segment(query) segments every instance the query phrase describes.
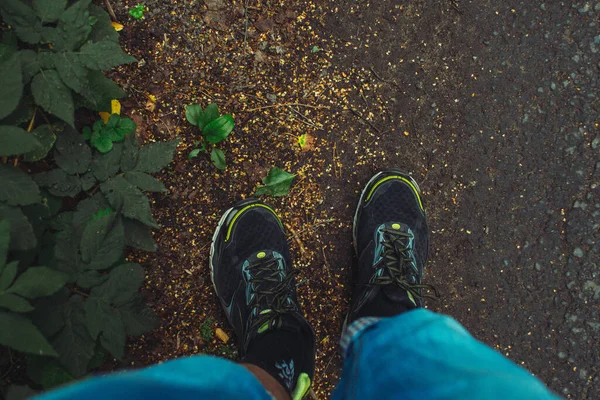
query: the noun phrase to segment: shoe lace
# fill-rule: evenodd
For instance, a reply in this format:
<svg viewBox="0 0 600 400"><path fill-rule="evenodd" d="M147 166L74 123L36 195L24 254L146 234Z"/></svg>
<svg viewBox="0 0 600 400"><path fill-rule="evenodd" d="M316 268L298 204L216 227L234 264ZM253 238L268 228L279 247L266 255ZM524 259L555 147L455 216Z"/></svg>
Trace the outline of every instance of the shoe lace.
<svg viewBox="0 0 600 400"><path fill-rule="evenodd" d="M296 306L288 300L292 292L294 275L293 272L286 274L282 279L278 260L272 257L259 260L251 264L247 267L250 272L252 277L249 282L254 285L255 297L253 303L255 308L259 309L258 317L250 326L251 331L257 329L261 330L266 326L274 328L280 327L282 322L281 316L296 311Z"/></svg>
<svg viewBox="0 0 600 400"><path fill-rule="evenodd" d="M436 299L440 297L438 290L433 285L421 283L417 273L412 266L413 259L412 254L413 250L409 244L409 240L413 238L412 234L386 228L382 228L383 238L382 242L383 250L383 254L382 259L379 264L379 268L385 268L387 274L383 274L374 278L370 284L382 286L393 284L405 291L415 299L422 301L425 298ZM430 290L434 295L426 294L422 294L422 290Z"/></svg>

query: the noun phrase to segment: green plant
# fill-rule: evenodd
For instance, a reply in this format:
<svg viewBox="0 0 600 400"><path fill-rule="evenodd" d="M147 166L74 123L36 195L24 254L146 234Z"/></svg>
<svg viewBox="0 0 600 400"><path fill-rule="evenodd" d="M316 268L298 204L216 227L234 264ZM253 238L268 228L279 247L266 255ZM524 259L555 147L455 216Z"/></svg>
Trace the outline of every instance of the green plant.
<svg viewBox="0 0 600 400"><path fill-rule="evenodd" d="M19 0L3 0L0 4L0 14L3 20L11 28L3 30L0 45L0 87L4 88L0 105L1 133L8 135L13 146L11 151L2 150L3 155L23 154L39 146L19 125L31 121L39 108L74 127L74 110L82 106L99 111L110 111L110 100L124 96L124 92L111 80L105 77L103 72L122 64L136 62L135 58L124 53L118 42L118 36L111 24L110 17L103 9L92 4L90 0L81 0L71 3L64 0L36 0L32 2L23 2Z"/></svg>
<svg viewBox="0 0 600 400"><path fill-rule="evenodd" d="M211 317L207 317L200 327L200 331L202 338L205 342L210 342L214 336L214 332L213 327L214 320Z"/></svg>
<svg viewBox="0 0 600 400"><path fill-rule="evenodd" d="M177 141L153 143L140 147L134 133L127 135L122 143L114 143L111 152L102 153L91 148L80 133L64 125L51 155L57 168L31 175L11 165L0 164L0 184L4 189L0 194L0 325L11 328L0 330L0 344L30 355L28 370L32 379L47 387L81 376L101 364L108 353L119 360L123 356L126 335L140 335L153 328L158 320L144 303L139 290L144 280L144 271L140 265L125 261L124 254L126 245L150 252L157 248L149 229L159 227L151 214L149 201L142 191L165 192L164 185L148 174L158 172L171 162Z"/></svg>
<svg viewBox="0 0 600 400"><path fill-rule="evenodd" d="M203 110L199 104L191 104L186 107L186 118L189 123L199 128L201 132L202 140L195 142L195 146L201 146L193 149L188 156L188 160L198 156L200 152L207 151L208 146L212 146L210 157L212 162L217 168L222 170L226 168L226 162L224 152L213 146L226 139L233 130L235 126L233 118L230 114L219 116L218 105L211 103Z"/></svg>
<svg viewBox="0 0 600 400"><path fill-rule="evenodd" d="M157 318L145 304L139 291L144 279L142 266L125 261L126 246L148 251L157 249L150 229L159 227L151 214L149 198L142 191L164 192L164 185L151 176L170 163L176 146L176 141L149 144L141 148L135 136L135 125L131 120L112 115L105 125L101 120L83 135L74 129L74 112L79 106L98 111L111 111L111 100L122 97L125 93L101 72L123 63L136 61L122 51L107 13L87 0L72 1L62 0L1 0L0 12L3 21L0 45L0 85L3 89L0 107L0 277L0 365L5 366L13 351L26 355L27 371L31 379L45 389L82 376L101 365L108 355L123 357L126 335L142 335L156 324ZM12 391L23 392L23 388L13 387Z"/></svg>
<svg viewBox="0 0 600 400"><path fill-rule="evenodd" d="M129 15L133 17L134 19L139 20L143 19L146 11L146 6L142 3L140 3L128 11Z"/></svg>
<svg viewBox="0 0 600 400"><path fill-rule="evenodd" d="M278 167L273 167L265 178L262 179L264 186L259 186L255 192L255 195L285 196L289 192L292 182L296 175L289 173Z"/></svg>
<svg viewBox="0 0 600 400"><path fill-rule="evenodd" d="M95 122L92 128L85 126L82 133L85 139L89 140L92 146L102 153L106 153L113 149L113 143L124 141L126 136L135 131L135 124L131 119L122 117L118 114L112 114L105 124L103 120L99 120Z"/></svg>

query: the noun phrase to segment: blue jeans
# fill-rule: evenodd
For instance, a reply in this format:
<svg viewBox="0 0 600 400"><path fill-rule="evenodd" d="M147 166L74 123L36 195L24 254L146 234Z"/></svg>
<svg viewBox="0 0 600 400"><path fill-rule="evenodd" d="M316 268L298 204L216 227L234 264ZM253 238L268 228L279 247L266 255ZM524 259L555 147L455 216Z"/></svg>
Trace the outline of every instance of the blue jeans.
<svg viewBox="0 0 600 400"><path fill-rule="evenodd" d="M359 319L349 326L341 340L345 358L341 380L331 399L488 399L554 399L558 397L548 390L539 380L498 353L475 339L454 319L423 309L417 309L394 317L378 319L374 318ZM256 378L245 368L233 362L209 356L196 356L171 361L144 369L92 378L39 396L38 400L93 399L162 399L188 400L195 399L257 399L272 400L270 396Z"/></svg>

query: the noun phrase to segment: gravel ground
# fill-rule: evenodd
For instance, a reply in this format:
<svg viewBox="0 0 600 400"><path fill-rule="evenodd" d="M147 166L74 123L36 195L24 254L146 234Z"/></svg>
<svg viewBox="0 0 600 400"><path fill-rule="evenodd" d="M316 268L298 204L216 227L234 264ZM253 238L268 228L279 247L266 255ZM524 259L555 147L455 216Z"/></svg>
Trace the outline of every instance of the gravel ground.
<svg viewBox="0 0 600 400"><path fill-rule="evenodd" d="M509 5L491 1L395 1L365 2L341 1L329 17L326 29L347 43L334 58L333 64L373 72L366 82L388 82L373 95L382 106L371 121L381 132L400 127L395 141L382 139L381 151L399 142L399 132L417 133L418 141L399 162L422 175L433 229L430 278L446 292L441 304L429 306L452 315L467 326L473 334L536 374L556 392L570 398L600 398L600 307L600 281L598 247L600 212L599 102L600 76L600 2L513 2ZM357 93L355 105L363 101Z"/></svg>
<svg viewBox="0 0 600 400"><path fill-rule="evenodd" d="M599 118L600 58L600 2L509 2L450 0L399 0L315 2L307 0L170 2L148 0L149 16L142 22L127 21L126 11L134 2L115 5L118 16L127 23L122 35L125 46L144 63L122 69L116 76L132 96L123 106L135 117L145 138L167 139L177 134L183 139L174 169L162 177L171 193L155 199L154 209L164 229L155 234L161 250L154 257L140 256L148 270L148 299L165 323L153 333L133 344L126 363L137 366L198 352L236 356L214 339L202 339L201 327L228 329L210 286L206 264L211 234L222 211L236 200L249 196L268 167L275 164L299 174L290 196L273 201L289 226L291 247L299 268L300 298L318 337L316 390L321 399L335 386L341 364L336 343L348 302L348 269L352 262L350 227L358 192L373 173L390 165L412 172L423 188L432 234L427 280L441 289L442 301L427 303L430 308L454 316L476 336L537 375L561 395L572 398L600 398L600 287L598 248L600 205ZM185 103L217 101L224 112L233 112L238 126L226 145L228 170L216 174L207 159L186 160L197 133L182 118ZM303 132L313 135L314 147L301 152L295 141ZM157 108L144 108L148 91L158 98Z"/></svg>

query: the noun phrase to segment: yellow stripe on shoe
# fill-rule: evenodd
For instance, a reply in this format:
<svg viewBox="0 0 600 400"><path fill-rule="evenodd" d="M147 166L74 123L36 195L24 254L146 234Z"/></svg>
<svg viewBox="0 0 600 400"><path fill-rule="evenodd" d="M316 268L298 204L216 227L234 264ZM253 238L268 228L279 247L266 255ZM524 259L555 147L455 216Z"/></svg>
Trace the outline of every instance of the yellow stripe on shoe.
<svg viewBox="0 0 600 400"><path fill-rule="evenodd" d="M240 210L236 213L228 227L226 236L225 241L228 241L231 235L232 230L237 219L246 211L254 207L261 207L266 209L272 212L283 229L283 225L279 217L275 211L270 207L264 204L258 203L254 203L246 206Z"/></svg>
<svg viewBox="0 0 600 400"><path fill-rule="evenodd" d="M394 176L389 176L382 179L375 184L371 189L366 197L365 202L369 200L374 192L377 188L379 186L387 181L395 179L400 180L404 182L409 185L416 197L418 201L419 206L422 211L424 211L424 209L420 196L419 192L416 187L411 181L407 179L402 176L396 175L392 175Z"/></svg>
<svg viewBox="0 0 600 400"><path fill-rule="evenodd" d="M306 395L309 391L311 387L311 380L308 374L304 373L301 373L298 378L298 380L295 388L291 395L292 400L302 400Z"/></svg>

